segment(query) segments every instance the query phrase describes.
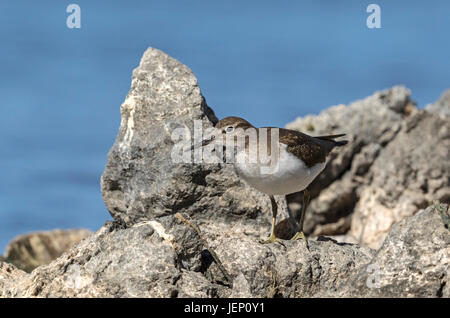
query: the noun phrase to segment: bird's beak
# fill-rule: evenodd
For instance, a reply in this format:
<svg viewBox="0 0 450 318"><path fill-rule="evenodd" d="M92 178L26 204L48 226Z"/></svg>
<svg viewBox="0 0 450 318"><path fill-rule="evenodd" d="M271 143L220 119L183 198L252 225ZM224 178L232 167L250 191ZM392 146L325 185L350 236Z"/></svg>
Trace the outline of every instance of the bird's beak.
<svg viewBox="0 0 450 318"><path fill-rule="evenodd" d="M205 139L201 142L197 144L194 144L191 148L192 151L197 148L206 146L207 145L214 141L216 136L213 133L212 135Z"/></svg>

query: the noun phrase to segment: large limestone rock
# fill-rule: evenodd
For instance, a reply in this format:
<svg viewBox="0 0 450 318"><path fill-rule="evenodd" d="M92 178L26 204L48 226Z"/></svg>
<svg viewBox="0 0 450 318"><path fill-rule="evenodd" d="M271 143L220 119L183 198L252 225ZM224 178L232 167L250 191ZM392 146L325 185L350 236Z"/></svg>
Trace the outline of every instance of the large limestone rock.
<svg viewBox="0 0 450 318"><path fill-rule="evenodd" d="M25 272L21 270L16 268L14 265L4 262L0 259L0 298L13 297L17 296L20 293L17 291L25 289L21 284L23 282L28 285L29 281L29 275Z"/></svg>
<svg viewBox="0 0 450 318"><path fill-rule="evenodd" d="M358 242L375 248L379 248L393 225L407 216L413 215L436 200L443 202L450 202L450 121L435 115L421 111L404 121L401 129L394 140L387 145L376 159L371 167L367 176L370 183L361 187L358 192L359 200L355 207L352 219L350 233Z"/></svg>
<svg viewBox="0 0 450 318"><path fill-rule="evenodd" d="M328 168L312 187L314 198L307 228L316 234L346 234L358 228L357 215L367 212L376 216L377 209L363 209L364 193L372 188L394 190L380 201L383 206L404 216L393 228L379 251L356 244L340 243L322 236L310 240L308 250L303 241L288 241L267 245L260 244L257 238L269 234L270 204L267 197L243 184L228 165L179 164L172 161L171 153L175 143L171 137L173 130L180 127L192 130L193 120L199 120L204 128L211 127L216 119L201 95L196 79L187 67L158 50L148 48L133 75L131 90L122 106L122 123L102 178L102 190L106 205L116 221L110 222L49 264L37 267L30 275L0 260L0 297L235 297L400 296L448 297L449 213L446 205L440 205L418 212L429 200L439 197L445 199L445 177L449 176L444 156L447 139L447 124L442 117L417 110L409 98L409 91L399 86L348 106L338 106L306 121L299 119L296 126L313 134L350 132L350 144L333 154ZM430 149L423 145L415 154L413 139L421 129L426 134L437 134L439 149L430 153L430 158L426 163L421 153ZM406 162L409 168L402 174L394 170L403 168L400 162ZM439 169L439 173L423 170L421 165ZM375 281L371 280L374 267L381 276ZM289 230L279 226L277 231L287 236ZM362 217L358 224L367 229L368 225ZM407 154L417 161L417 165L407 160ZM420 195L417 202L410 194ZM382 173L383 161L388 172Z"/></svg>
<svg viewBox="0 0 450 318"><path fill-rule="evenodd" d="M267 236L270 226L270 202L268 197L249 187L239 180L229 164L180 163L172 161L172 153L178 140L173 140L172 135L176 129L184 128L193 135L194 121L199 121L204 130L213 126L217 119L201 94L196 78L188 67L157 49L149 48L143 55L140 65L133 72L132 85L125 101L121 107L122 120L117 138L108 156L108 160L101 181L102 192L105 203L113 218L129 226L147 220L156 220L167 227L174 213L181 212L187 213L202 224L206 222L225 228L233 228L235 232L243 231L245 227L250 228L256 235L260 235L264 227ZM280 198L281 216L285 215L285 198Z"/></svg>
<svg viewBox="0 0 450 318"><path fill-rule="evenodd" d="M286 128L298 130L314 135L345 133L349 142L345 147L341 147L332 152L326 168L309 187L313 199L312 199L305 222L305 230L316 235L344 234L349 230L351 214L358 200L357 189L367 181L364 177L384 146L394 138L400 129L404 117L417 110L410 98L410 91L403 87L399 86L386 91L378 92L368 98L354 102L347 106L343 105L334 106L325 110L318 115L311 115L301 118L297 118L294 122L287 124ZM300 202L299 196L294 194L289 197L289 202Z"/></svg>
<svg viewBox="0 0 450 318"><path fill-rule="evenodd" d="M367 245L373 248L379 248L393 224L408 215L412 215L435 200L450 201L450 164L448 159L450 155L450 121L446 118L433 113L418 110L410 98L410 92L406 88L399 86L385 91L379 92L363 100L352 103L348 106L341 105L332 107L315 116L307 116L287 125L288 128L309 132L313 135L336 133L347 133L350 141L347 146L332 154L326 169L310 186L313 198L305 222L306 231L315 235L339 235L346 241ZM289 195L291 206L302 200L299 194Z"/></svg>
<svg viewBox="0 0 450 318"><path fill-rule="evenodd" d="M303 241L287 242L283 244L261 245L257 238L269 234L270 204L266 196L248 187L239 180L229 165L198 165L174 163L170 159L174 143L170 137L174 128L181 127L191 128L193 120L200 119L205 127L211 126L216 119L201 95L195 77L187 67L158 50L150 49L145 53L140 65L133 73L132 88L122 107L122 122L118 137L108 157L108 162L102 177L102 187L105 203L116 221L108 224L50 264L36 268L30 275L24 274L21 284L15 285L5 280L5 285L11 286L3 292L3 296L37 297L216 297L241 296L252 297L279 296L292 297L313 296L322 289L336 289L342 278L347 278L373 254L371 250L352 245L339 245L327 240L310 242L310 252L306 248ZM176 215L180 215L191 224L181 221ZM202 234L194 229L196 225L200 226Z"/></svg>
<svg viewBox="0 0 450 318"><path fill-rule="evenodd" d="M312 241L309 252L302 241L290 241L285 244L262 245L250 237L241 238L232 236L223 236L215 240L208 239L233 281L233 287L229 286L223 275L206 250L201 247L195 231L189 235L177 236L177 233L165 233L157 223L151 221L126 228L121 227L116 223L108 223L73 249L49 265L39 267L28 276L26 282L9 290L5 295L23 297L231 297L310 297L323 290L337 290L338 285L343 282L360 266L368 262L374 252L354 245L339 245L330 240ZM186 266L185 261L196 257L199 266Z"/></svg>
<svg viewBox="0 0 450 318"><path fill-rule="evenodd" d="M438 101L432 104L426 106L425 109L429 112L437 114L443 117L450 117L450 89L444 92Z"/></svg>
<svg viewBox="0 0 450 318"><path fill-rule="evenodd" d="M74 229L70 230L57 230L41 232L36 232L19 236L12 241L7 245L5 254L3 260L13 264L18 268L28 272L30 272L38 266L47 264L54 260L73 246L91 234L90 230L82 229Z"/></svg>
<svg viewBox="0 0 450 318"><path fill-rule="evenodd" d="M98 231L50 264L39 267L29 274L17 269L12 265L0 262L0 297L450 297L448 275L450 268L450 212L446 204L436 204L395 224L379 252L353 244L340 243L325 237L310 241L310 249L306 249L302 241L287 241L282 244L262 245L250 237L236 237L232 235L211 236L203 233L209 249L214 250L231 279L231 284L212 258L196 231L174 218L174 223L187 228L187 233L167 232L156 222L149 221L128 227L124 227L116 222L108 222Z"/></svg>
<svg viewBox="0 0 450 318"><path fill-rule="evenodd" d="M250 238L232 238L222 239L212 243L221 259L235 281L230 297L316 297L318 293L326 290L335 291L339 290L339 286L353 275L358 268L368 262L373 254L373 250L350 244L339 245L336 241L323 237L315 241L310 241L308 250L302 241L287 241L282 244L262 245Z"/></svg>
<svg viewBox="0 0 450 318"><path fill-rule="evenodd" d="M16 291L17 296L31 297L35 296L42 297L169 297L182 296L191 291L191 296L213 296L218 287L213 286L203 277L194 272L184 275L181 265L182 261L182 251L174 246L175 242L168 238L163 233L157 234L150 224L141 224L125 229L116 223L108 222L98 231L69 252L65 254L50 265L40 267L31 274L27 285ZM192 285L191 289L179 286Z"/></svg>
<svg viewBox="0 0 450 318"><path fill-rule="evenodd" d="M407 217L395 224L380 249L369 263L359 268L358 273L349 280L335 293L326 293L330 296L354 297L450 297L450 248L449 213L448 206L444 204L437 204L419 212L413 216Z"/></svg>

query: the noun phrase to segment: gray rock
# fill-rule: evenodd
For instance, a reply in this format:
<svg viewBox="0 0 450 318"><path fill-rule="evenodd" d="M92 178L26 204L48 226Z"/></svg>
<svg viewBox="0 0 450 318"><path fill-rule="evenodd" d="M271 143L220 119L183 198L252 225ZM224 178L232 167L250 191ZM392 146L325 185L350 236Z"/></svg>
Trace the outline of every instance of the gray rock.
<svg viewBox="0 0 450 318"><path fill-rule="evenodd" d="M205 250L199 249L195 252L199 257L202 266L191 270L186 268L182 260L193 244L187 244L188 241L200 241L193 236L187 238L174 236L174 231L166 232L157 221L149 221L125 228L116 223L108 222L97 232L86 239L49 265L40 266L30 274L20 273L22 281L19 285L12 284L11 278L5 279L3 296L30 297L227 297L231 296L250 297L310 297L323 290L337 290L338 286L352 275L358 267L368 262L374 254L372 250L349 244L339 244L326 238L310 242L310 251L307 250L303 241L287 241L283 244L262 245L251 237L220 236L217 240L206 236L210 246L215 250L223 265L233 279L233 287L227 286L217 274L215 278L209 274L217 270L217 265L208 261Z"/></svg>
<svg viewBox="0 0 450 318"><path fill-rule="evenodd" d="M437 114L444 117L450 117L450 89L447 89L442 95L438 101L433 104L430 104L425 107L425 110L429 112Z"/></svg>
<svg viewBox="0 0 450 318"><path fill-rule="evenodd" d="M216 119L200 94L195 77L187 67L158 50L150 49L145 53L140 65L134 72L132 87L122 107L122 122L118 137L108 156L108 161L102 179L102 187L105 203L116 221L108 224L48 265L38 267L12 290L6 290L2 295L30 297L227 297L231 295L252 296L312 296L323 288L335 288L341 282L337 277L348 278L357 267L369 260L372 251L352 245L339 245L331 241L311 241L310 253L302 241L288 242L284 244L261 245L257 238L269 234L270 204L267 197L243 184L228 165L199 165L173 163L170 159L174 143L171 139L171 133L177 126L191 128L194 119L200 119L205 127L211 126ZM173 216L179 212L188 220L201 227L202 236L192 227ZM282 208L284 198L277 198ZM232 287L227 279L228 275L233 281ZM213 257L218 257L221 267Z"/></svg>
<svg viewBox="0 0 450 318"><path fill-rule="evenodd" d="M379 251L358 245L340 242L323 236L309 241L309 251L302 240L263 245L257 239L269 233L270 203L266 196L250 188L238 179L229 165L178 164L170 160L174 142L170 135L177 126L191 129L194 120L201 120L203 127L211 127L216 120L200 93L195 77L187 67L158 50L147 49L140 65L133 73L132 87L122 107L122 121L118 137L108 156L108 161L102 179L102 190L105 203L115 221L110 222L49 264L37 267L30 275L0 260L0 297L315 297L348 296L368 297L385 296L400 297L407 296L448 297L449 231L450 218L447 206L441 204L401 220L395 225ZM396 87L345 107L338 106L306 121L298 119L296 127L314 128L316 134L350 131L350 143L340 152L335 152L325 173L313 185L312 215L308 219L310 231L316 234L337 234L337 240L355 239L349 233L356 228L354 217L367 189L393 189L392 194L382 197L381 206L410 215L433 198L446 198L448 170L443 156L448 150L448 123L436 115L418 111L413 105L405 88ZM411 139L431 141L434 133L436 147L433 151ZM285 219L276 227L280 236L287 235L290 230ZM375 266L382 274L373 289L371 272ZM402 162L408 163L408 169L398 174ZM285 202L283 198L277 198L282 208ZM371 225L361 221L362 226Z"/></svg>
<svg viewBox="0 0 450 318"><path fill-rule="evenodd" d="M74 229L70 230L57 230L41 232L36 232L19 236L12 241L7 246L3 261L11 263L17 267L27 272L30 272L38 266L48 264L76 244L91 234L90 230L82 229Z"/></svg>
<svg viewBox="0 0 450 318"><path fill-rule="evenodd" d="M26 287L21 285L29 283L29 274L21 270L16 268L14 265L4 262L0 259L0 298L13 297L17 297L19 293L18 291Z"/></svg>
<svg viewBox="0 0 450 318"><path fill-rule="evenodd" d="M407 216L413 215L436 200L443 202L450 202L450 146L450 120L420 110L403 122L402 127L397 135L380 153L372 165L366 177L371 182L358 188L358 201L354 210L349 234L356 238L360 244L364 244L376 249L380 247L384 239L389 232L392 225Z"/></svg>
<svg viewBox="0 0 450 318"><path fill-rule="evenodd" d="M288 128L308 131L312 134L347 133L350 140L349 144L331 157L326 169L310 186L313 198L305 222L305 229L314 236L323 235L338 235L375 249L379 248L393 224L408 215L412 215L435 200L446 202L450 201L450 164L448 160L450 156L450 122L447 118L423 111L418 111L410 98L410 91L400 86L387 91L379 92L361 101L354 102L348 106L336 106L326 110L317 116L307 116L287 125ZM301 194L293 194L288 197L291 206L301 201Z"/></svg>
<svg viewBox="0 0 450 318"><path fill-rule="evenodd" d="M193 133L194 121L199 120L204 130L211 128L217 119L201 94L196 78L188 67L157 49L149 48L144 54L140 64L133 72L132 85L125 101L121 107L122 121L117 138L108 155L107 163L101 179L102 194L106 205L114 219L129 226L143 221L156 219L167 227L171 223L172 215L177 212L186 213L199 223L222 224L223 227L236 226L235 232L242 231L241 227L254 228L255 235L260 235L264 228L264 235L268 235L270 228L270 202L267 196L245 185L236 175L233 168L228 164L206 164L178 163L171 159L172 152L177 141L172 140L172 133L178 128L182 128ZM280 198L280 216L287 216L284 198Z"/></svg>
<svg viewBox="0 0 450 318"><path fill-rule="evenodd" d="M68 252L49 265L39 267L31 273L27 282L15 293L21 297L174 297L178 296L191 297L213 297L221 286L216 286L197 273L184 270L180 259L189 247L180 248L172 234L161 232L160 224L154 223L142 223L125 229L116 223L107 222L101 229Z"/></svg>
<svg viewBox="0 0 450 318"><path fill-rule="evenodd" d="M303 241L286 241L281 244L262 245L249 238L235 238L231 237L212 243L224 265L235 279L231 296L238 297L313 297L321 291L328 290L337 291L340 284L350 278L357 268L368 262L373 255L373 251L369 249L350 244L340 244L323 236L316 241L312 240L309 243L309 252Z"/></svg>
<svg viewBox="0 0 450 318"><path fill-rule="evenodd" d="M448 206L444 204L429 207L413 216L407 217L395 224L380 249L369 263L359 268L356 274L336 292L326 293L328 296L353 297L450 297L450 234L441 217L444 213L448 213Z"/></svg>
<svg viewBox="0 0 450 318"><path fill-rule="evenodd" d="M0 295L4 297L327 297L331 296L348 297L404 297L408 296L435 297L449 297L448 281L450 234L443 221L448 214L447 206L439 205L437 209L433 207L403 220L395 225L379 252L352 244L340 243L325 237L310 241L310 251L306 249L303 241L287 241L282 244L262 245L250 237L221 236L215 237L204 235L233 279L233 286L229 287L207 275L214 270L215 264L208 261L203 252L198 252L202 266L194 271L185 268L182 261L193 244L187 245L184 239L164 230L158 222L150 221L125 228L115 223L109 222L98 231L50 264L39 267L30 274L20 271L10 264L0 263ZM374 268L380 270L378 281L371 281ZM194 234L189 240L198 241Z"/></svg>
<svg viewBox="0 0 450 318"><path fill-rule="evenodd" d="M391 89L379 92L362 100L354 102L347 106L341 105L331 107L323 111L318 115L309 115L289 123L286 127L304 132L314 136L343 133L347 134L348 144L332 152L328 163L325 169L309 187L312 199L305 221L305 232L321 235L323 225L338 223L351 214L358 200L357 189L363 184L371 181L364 178L372 164L382 149L394 138L401 128L404 117L418 111L410 98L410 91L402 86L397 86ZM301 202L301 197L298 193L288 196L289 203ZM325 234L342 234L348 231L349 226L345 227L340 227L338 232Z"/></svg>

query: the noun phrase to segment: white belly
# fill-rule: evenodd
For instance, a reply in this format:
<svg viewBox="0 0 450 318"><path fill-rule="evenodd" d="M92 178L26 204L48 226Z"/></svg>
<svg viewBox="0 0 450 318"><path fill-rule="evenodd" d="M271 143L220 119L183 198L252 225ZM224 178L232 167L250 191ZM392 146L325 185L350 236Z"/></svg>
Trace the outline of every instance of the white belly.
<svg viewBox="0 0 450 318"><path fill-rule="evenodd" d="M304 190L326 166L326 162L320 163L308 168L303 162L296 157L285 150L284 145L281 145L278 164L262 166L256 163L249 163L248 156L243 152L238 153L236 157L235 169L239 176L256 189L269 195L284 195Z"/></svg>

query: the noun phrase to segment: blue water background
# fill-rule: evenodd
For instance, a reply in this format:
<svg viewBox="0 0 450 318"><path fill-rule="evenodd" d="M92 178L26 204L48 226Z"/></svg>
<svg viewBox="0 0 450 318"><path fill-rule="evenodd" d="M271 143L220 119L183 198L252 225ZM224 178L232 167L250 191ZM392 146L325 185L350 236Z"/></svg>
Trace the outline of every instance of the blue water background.
<svg viewBox="0 0 450 318"><path fill-rule="evenodd" d="M332 105L351 102L369 95L378 90L401 84L412 89L412 97L422 106L436 100L445 89L450 87L450 1L317 1L95 1L91 0L47 1L1 0L0 5L0 253L14 236L31 231L83 227L95 230L110 218L101 198L99 179L120 124L119 108L129 90L131 74L148 45L159 48L187 65L194 71L204 95L219 117L234 115L245 117L256 126L283 126L297 117L312 113L316 114ZM71 2L81 6L81 29L66 28L66 8ZM366 7L371 2L381 6L382 29L368 29Z"/></svg>

